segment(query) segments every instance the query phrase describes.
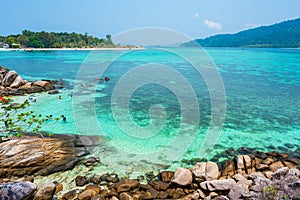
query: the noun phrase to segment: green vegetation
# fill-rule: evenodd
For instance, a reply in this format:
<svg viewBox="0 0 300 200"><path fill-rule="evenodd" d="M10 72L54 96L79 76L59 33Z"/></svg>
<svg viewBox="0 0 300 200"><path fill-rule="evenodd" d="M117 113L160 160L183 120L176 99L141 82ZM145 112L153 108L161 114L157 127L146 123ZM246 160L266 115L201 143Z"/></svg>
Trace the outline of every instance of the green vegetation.
<svg viewBox="0 0 300 200"><path fill-rule="evenodd" d="M0 96L0 105L2 105L0 111L0 122L3 122L0 125L0 142L3 137L7 137L11 135L21 136L25 132L39 132L41 129L43 124L47 123L49 125L58 122L62 117L58 117L54 118L50 116L43 117L42 115L36 115L34 111L23 111L30 105L27 99L21 104L13 103L11 99Z"/></svg>
<svg viewBox="0 0 300 200"><path fill-rule="evenodd" d="M106 35L106 39L100 39L96 37L90 36L87 33L83 34L62 32L58 33L41 31L43 32L34 32L27 30L22 30L22 34L5 36L0 36L0 42L8 44L12 48L19 48L19 46L26 48L71 48L97 47L115 47L111 39L111 35Z"/></svg>
<svg viewBox="0 0 300 200"><path fill-rule="evenodd" d="M200 45L204 47L244 47L267 48L296 48L300 47L300 18L297 19L286 21L276 24L268 26L262 26L257 28L251 29L234 34L222 34L214 36L209 37L204 39L197 39L193 41L184 44L181 46L187 47L191 47Z"/></svg>

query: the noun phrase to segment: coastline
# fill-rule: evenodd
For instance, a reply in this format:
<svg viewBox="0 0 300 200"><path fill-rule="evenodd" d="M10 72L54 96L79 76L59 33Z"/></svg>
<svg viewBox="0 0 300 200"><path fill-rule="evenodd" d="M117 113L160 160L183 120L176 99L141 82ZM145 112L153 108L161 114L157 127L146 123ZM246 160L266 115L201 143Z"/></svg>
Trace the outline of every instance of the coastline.
<svg viewBox="0 0 300 200"><path fill-rule="evenodd" d="M125 50L142 50L145 48L143 47L119 47L115 48L19 48L13 49L15 48L10 48L4 49L6 48L0 48L0 51L25 51L29 52L34 51L97 51L114 50L118 50L116 51Z"/></svg>

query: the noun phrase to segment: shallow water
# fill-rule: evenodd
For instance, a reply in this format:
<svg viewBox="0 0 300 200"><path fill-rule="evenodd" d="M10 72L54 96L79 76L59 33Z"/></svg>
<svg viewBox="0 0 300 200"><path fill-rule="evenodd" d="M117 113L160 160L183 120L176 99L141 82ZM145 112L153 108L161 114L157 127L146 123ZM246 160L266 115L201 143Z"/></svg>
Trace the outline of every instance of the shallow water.
<svg viewBox="0 0 300 200"><path fill-rule="evenodd" d="M30 108L41 114L59 116L63 114L67 117L67 121L49 125L44 125L43 130L54 133L102 134L108 139L107 144L99 149L97 153L101 158L103 165L98 167L102 170L106 168L122 169L126 171L143 171L141 162L150 166L151 170L155 169L153 163L164 164L171 164L171 168L181 165L180 160L205 157L209 159L229 148L237 149L244 146L264 151L281 149L292 144L293 148L286 148L291 152L300 146L300 49L233 49L211 48L207 49L208 57L204 51L199 56L199 52L188 48L179 50L190 57L199 58L199 64L205 68L207 59L212 59L221 75L226 93L226 116L221 135L207 135L208 128L215 126L210 124L212 116L212 100L207 82L188 61L175 54L173 49L150 49L134 51L104 51L90 52L86 51L10 52L0 52L0 65L14 69L25 78L30 80L63 78L65 87L61 92L62 100L58 100L58 95L39 94L33 95L37 100ZM209 150L208 155L199 154L201 147L206 136L217 140L217 145ZM138 87L124 104L119 103L120 99L126 99L129 94L125 86L132 87L137 83ZM145 66L149 68L149 73L142 71L134 75L138 66ZM181 77L190 84L192 92L187 90ZM95 79L106 76L110 77L110 81L104 82ZM192 118L197 116L197 109L200 114L199 120ZM196 108L194 104L193 92L196 96ZM166 65L170 73L162 70ZM119 86L122 92L114 93ZM176 76L173 72L177 72L180 76ZM135 170L129 170L133 165ZM160 78L157 82L152 80ZM143 81L148 84L143 85ZM156 107L152 105L161 105Z"/></svg>

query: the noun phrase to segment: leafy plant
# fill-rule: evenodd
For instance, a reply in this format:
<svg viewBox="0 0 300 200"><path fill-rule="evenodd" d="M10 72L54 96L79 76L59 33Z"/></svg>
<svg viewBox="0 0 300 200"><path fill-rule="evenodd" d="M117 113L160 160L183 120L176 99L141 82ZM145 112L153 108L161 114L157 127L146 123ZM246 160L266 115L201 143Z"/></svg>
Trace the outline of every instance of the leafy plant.
<svg viewBox="0 0 300 200"><path fill-rule="evenodd" d="M276 200L278 195L278 191L272 186L267 186L269 187L265 187L263 191L264 197L269 200Z"/></svg>
<svg viewBox="0 0 300 200"><path fill-rule="evenodd" d="M0 113L0 122L2 122L2 126L0 126L0 130L1 134L2 137L6 137L11 135L22 136L22 133L27 132L38 132L41 130L42 126L45 122L50 120L54 123L58 122L61 118L62 117L58 117L54 118L48 116L44 117L43 116L39 114L40 115L35 114L35 112L31 110L29 111L25 111L25 107L26 108L30 106L30 104L28 100L26 100L21 104L16 103L12 103L11 99L0 97L4 101L0 101L1 108ZM52 123L50 123L46 125L50 125Z"/></svg>

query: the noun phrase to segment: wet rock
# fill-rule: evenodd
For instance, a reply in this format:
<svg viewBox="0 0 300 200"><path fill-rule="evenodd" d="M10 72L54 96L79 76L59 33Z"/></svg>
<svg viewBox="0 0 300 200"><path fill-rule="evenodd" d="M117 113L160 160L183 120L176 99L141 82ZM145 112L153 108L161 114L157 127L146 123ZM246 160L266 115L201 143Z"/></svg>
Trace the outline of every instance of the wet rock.
<svg viewBox="0 0 300 200"><path fill-rule="evenodd" d="M89 166L91 166L95 164L100 162L100 159L97 157L91 157L89 158L88 158L82 161L84 165L88 167Z"/></svg>
<svg viewBox="0 0 300 200"><path fill-rule="evenodd" d="M233 161L232 160L228 160L224 162L222 169L221 176L228 177L226 176L231 177L235 174L235 165Z"/></svg>
<svg viewBox="0 0 300 200"><path fill-rule="evenodd" d="M214 191L220 191L229 190L233 188L236 184L236 182L232 179L225 179L223 180L219 180L205 181L200 183L201 188L205 190Z"/></svg>
<svg viewBox="0 0 300 200"><path fill-rule="evenodd" d="M150 185L155 189L159 191L160 190L161 190L165 191L169 186L169 184L162 181L150 181L149 184Z"/></svg>
<svg viewBox="0 0 300 200"><path fill-rule="evenodd" d="M139 187L140 183L136 180L127 179L129 180L125 180L121 181L115 185L115 187L118 193L125 192L127 192L138 187Z"/></svg>
<svg viewBox="0 0 300 200"><path fill-rule="evenodd" d="M269 157L268 157L262 161L262 164L269 165L274 162L274 159L273 159Z"/></svg>
<svg viewBox="0 0 300 200"><path fill-rule="evenodd" d="M164 182L168 182L166 183L171 182L171 180L173 177L175 173L176 172L170 171L164 171L160 173L160 179Z"/></svg>
<svg viewBox="0 0 300 200"><path fill-rule="evenodd" d="M90 199L97 195L97 193L93 190L89 189L90 190L86 190L79 194L77 198L79 200L92 200Z"/></svg>
<svg viewBox="0 0 300 200"><path fill-rule="evenodd" d="M119 179L117 174L110 174L106 176L104 180L108 182L116 183L120 180Z"/></svg>
<svg viewBox="0 0 300 200"><path fill-rule="evenodd" d="M52 90L48 91L48 94L58 94L60 92L57 90Z"/></svg>
<svg viewBox="0 0 300 200"><path fill-rule="evenodd" d="M202 163L198 163L193 167L192 172L196 178L196 179L198 182L208 180L214 180L218 179L219 175L219 171L218 166L216 163L210 162L200 162Z"/></svg>
<svg viewBox="0 0 300 200"><path fill-rule="evenodd" d="M83 186L89 183L89 181L87 177L83 176L77 176L75 179L76 186Z"/></svg>
<svg viewBox="0 0 300 200"><path fill-rule="evenodd" d="M184 168L181 168L177 169L172 179L172 182L177 184L181 186L185 186L191 184L192 182L192 172L189 170Z"/></svg>
<svg viewBox="0 0 300 200"><path fill-rule="evenodd" d="M158 196L159 192L152 188L149 189L145 192L144 199L156 199Z"/></svg>
<svg viewBox="0 0 300 200"><path fill-rule="evenodd" d="M56 182L53 182L55 185L56 186L55 193L56 194L63 190L63 184L60 183L55 181Z"/></svg>
<svg viewBox="0 0 300 200"><path fill-rule="evenodd" d="M124 192L120 194L119 199L122 200L133 200L133 197L131 196L127 193Z"/></svg>
<svg viewBox="0 0 300 200"><path fill-rule="evenodd" d="M54 194L56 189L56 185L53 183L46 183L42 185L35 195L33 200L52 200Z"/></svg>
<svg viewBox="0 0 300 200"><path fill-rule="evenodd" d="M3 200L26 200L32 198L35 191L36 191L36 187L33 183L29 182L12 182L8 183L4 183L0 184L0 199Z"/></svg>
<svg viewBox="0 0 300 200"><path fill-rule="evenodd" d="M87 185L85 188L85 190L91 190L95 191L96 194L99 194L101 190L101 189L102 188L97 185Z"/></svg>

